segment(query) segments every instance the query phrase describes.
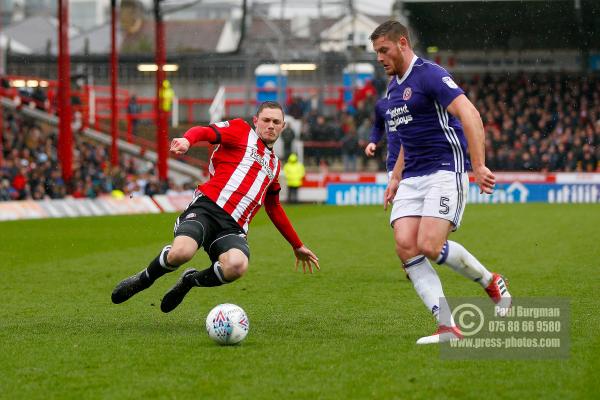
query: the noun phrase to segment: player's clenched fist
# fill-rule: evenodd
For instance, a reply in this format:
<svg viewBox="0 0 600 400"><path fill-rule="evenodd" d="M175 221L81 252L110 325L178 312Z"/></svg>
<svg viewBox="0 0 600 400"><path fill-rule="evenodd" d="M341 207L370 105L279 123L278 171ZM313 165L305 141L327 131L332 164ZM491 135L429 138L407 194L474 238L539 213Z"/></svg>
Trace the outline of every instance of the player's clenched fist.
<svg viewBox="0 0 600 400"><path fill-rule="evenodd" d="M188 140L184 138L176 138L171 141L170 151L174 154L179 155L184 154L189 150L190 144Z"/></svg>
<svg viewBox="0 0 600 400"><path fill-rule="evenodd" d="M369 143L365 148L365 152L366 156L371 157L373 157L375 153L377 146L375 143Z"/></svg>

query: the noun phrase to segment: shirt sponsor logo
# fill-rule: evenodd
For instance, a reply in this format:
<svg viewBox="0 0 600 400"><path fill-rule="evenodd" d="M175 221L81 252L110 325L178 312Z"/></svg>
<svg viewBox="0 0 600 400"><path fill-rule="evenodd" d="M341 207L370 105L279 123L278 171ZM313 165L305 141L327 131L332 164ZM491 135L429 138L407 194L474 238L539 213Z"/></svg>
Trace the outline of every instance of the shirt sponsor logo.
<svg viewBox="0 0 600 400"><path fill-rule="evenodd" d="M261 165L267 174L270 180L274 180L274 173L272 169L271 169L269 165L269 161L264 159L258 154L257 150L253 148L251 152L251 157L257 162Z"/></svg>
<svg viewBox="0 0 600 400"><path fill-rule="evenodd" d="M413 118L411 114L406 103L404 106L398 107L393 108L386 111L386 115L389 115L390 119L388 121L388 128L389 132L396 132L398 125L405 125L411 122Z"/></svg>
<svg viewBox="0 0 600 400"><path fill-rule="evenodd" d="M443 77L442 80L447 86L453 89L458 89L458 87L456 83L450 77L446 76L447 77Z"/></svg>
<svg viewBox="0 0 600 400"><path fill-rule="evenodd" d="M409 87L408 87L404 90L403 95L403 100L406 101L410 99L412 95L412 89Z"/></svg>

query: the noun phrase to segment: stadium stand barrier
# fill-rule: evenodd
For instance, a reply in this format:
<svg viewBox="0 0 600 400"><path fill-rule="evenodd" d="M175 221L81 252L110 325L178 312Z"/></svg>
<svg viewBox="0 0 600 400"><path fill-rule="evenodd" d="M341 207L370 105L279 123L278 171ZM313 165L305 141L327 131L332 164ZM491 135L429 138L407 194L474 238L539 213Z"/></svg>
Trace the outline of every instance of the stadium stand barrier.
<svg viewBox="0 0 600 400"><path fill-rule="evenodd" d="M168 160L170 177L176 182L183 182L192 179L197 180L204 179L204 174L201 169L177 160L171 158ZM25 107L19 107L16 101L5 98L0 98L1 105L13 111L17 111L22 113L27 116L43 122L53 126L58 126L58 117L37 109ZM135 157L156 163L158 158L157 153L152 150L147 150L140 145L126 142L128 141L119 138L117 141L119 150ZM104 133L88 127L80 130L83 135L97 142L107 145L112 144L112 139L110 135Z"/></svg>
<svg viewBox="0 0 600 400"><path fill-rule="evenodd" d="M69 199L51 200L31 201L27 200L23 201L18 201L0 202L0 221L28 219L56 218L71 217L117 215L161 213L161 210L151 197L145 196L118 199L107 196L94 199Z"/></svg>
<svg viewBox="0 0 600 400"><path fill-rule="evenodd" d="M487 203L491 204L540 202L547 203L600 203L600 173L538 173L516 172L514 173L498 173L496 189L493 195L480 194L477 186L471 181L469 194L469 203ZM118 199L107 196L94 199L72 199L0 202L0 221L29 219L114 215L171 212L179 212L186 208L193 195L189 193L126 197ZM308 173L305 179L305 186L300 189L299 198L305 202L323 202L333 205L383 205L383 195L386 187L387 175L383 173L346 173L330 174Z"/></svg>

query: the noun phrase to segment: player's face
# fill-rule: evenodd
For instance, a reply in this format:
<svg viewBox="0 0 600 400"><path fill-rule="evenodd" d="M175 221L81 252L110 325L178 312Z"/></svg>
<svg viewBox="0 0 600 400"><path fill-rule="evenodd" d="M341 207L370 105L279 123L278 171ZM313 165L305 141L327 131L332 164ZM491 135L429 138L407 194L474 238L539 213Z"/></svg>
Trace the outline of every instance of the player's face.
<svg viewBox="0 0 600 400"><path fill-rule="evenodd" d="M403 44L403 40L406 41L404 37L401 37L399 41L393 41L385 36L381 36L373 41L373 48L377 55L377 60L384 68L386 74L390 76L397 75L402 71L403 61L401 50Z"/></svg>
<svg viewBox="0 0 600 400"><path fill-rule="evenodd" d="M282 111L277 108L266 108L261 111L259 115L254 117L253 120L257 133L264 143L268 145L271 145L276 142L285 126L284 117Z"/></svg>

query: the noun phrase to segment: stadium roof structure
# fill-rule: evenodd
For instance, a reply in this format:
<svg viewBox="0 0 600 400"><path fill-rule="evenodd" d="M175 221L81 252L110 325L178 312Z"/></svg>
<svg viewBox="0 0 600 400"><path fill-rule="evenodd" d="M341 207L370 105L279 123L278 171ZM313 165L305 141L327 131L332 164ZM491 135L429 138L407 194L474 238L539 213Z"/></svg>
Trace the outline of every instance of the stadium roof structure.
<svg viewBox="0 0 600 400"><path fill-rule="evenodd" d="M191 20L190 21L172 20L165 21L167 45L168 52L176 53L181 52L215 52L222 34L226 20ZM23 54L58 54L57 40L58 22L56 18L49 16L35 16L13 24L5 28L3 35L10 40L11 52ZM69 31L71 54L109 54L111 45L110 22L84 31L71 27ZM154 49L154 22L151 18L143 21L139 29L134 32L122 31L117 30L117 43L123 53L152 53Z"/></svg>
<svg viewBox="0 0 600 400"><path fill-rule="evenodd" d="M460 1L404 0L397 4L400 13L406 16L419 44L423 49L432 46L442 49L453 50L511 50L546 49L550 50L565 49L579 49L583 47L600 48L600 1L594 0L522 0L518 1L510 0L481 1L465 0Z"/></svg>
<svg viewBox="0 0 600 400"><path fill-rule="evenodd" d="M292 59L298 59L315 57L319 52L319 44L323 52L334 51L345 51L349 41L347 34L351 32L353 23L348 15L335 18L306 18L299 23L293 19L266 19L254 16L252 20L246 40L259 45L249 47L246 45L245 52L265 57L273 56L273 53L281 50L276 47L280 39L280 33L284 38L283 58ZM376 25L390 18L385 16L376 16L357 13L355 26L358 37L368 31L367 38Z"/></svg>
<svg viewBox="0 0 600 400"><path fill-rule="evenodd" d="M49 16L34 16L10 25L4 28L3 34L11 40L11 50L22 53L45 54L57 42L58 22L56 18ZM69 36L73 37L81 32L72 26L69 30ZM12 46L13 41L21 46Z"/></svg>
<svg viewBox="0 0 600 400"><path fill-rule="evenodd" d="M69 45L71 54L106 54L110 53L111 43L111 38L110 23L107 23L83 32L70 38ZM117 43L122 43L122 36L118 30L117 32ZM55 43L52 47L52 54L58 54L58 49Z"/></svg>
<svg viewBox="0 0 600 400"><path fill-rule="evenodd" d="M226 20L222 19L204 19L187 21L177 20L169 20L165 21L166 39L166 45L167 53L210 53L215 52L226 24ZM155 25L153 20L145 19L140 29L133 33L124 33L121 45L121 52L124 53L154 52L154 45Z"/></svg>
<svg viewBox="0 0 600 400"><path fill-rule="evenodd" d="M2 48L6 48L9 43L12 51L14 51L18 52L22 54L31 54L31 49L12 38L6 37L8 36L1 32L0 37L0 47Z"/></svg>

